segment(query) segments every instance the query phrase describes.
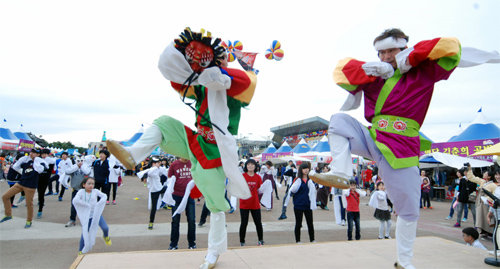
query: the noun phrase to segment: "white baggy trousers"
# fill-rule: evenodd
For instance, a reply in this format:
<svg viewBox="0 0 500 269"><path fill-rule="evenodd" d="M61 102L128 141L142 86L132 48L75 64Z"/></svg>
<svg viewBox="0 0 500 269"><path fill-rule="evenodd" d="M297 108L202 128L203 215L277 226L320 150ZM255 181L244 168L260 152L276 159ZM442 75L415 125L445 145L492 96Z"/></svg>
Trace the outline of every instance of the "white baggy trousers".
<svg viewBox="0 0 500 269"><path fill-rule="evenodd" d="M378 173L385 185L387 193L393 204L395 210L398 215L398 220L396 226L396 236L398 252L398 261L404 268L414 268L411 264L411 258L413 255L413 245L416 235L417 221L419 217L419 206L421 179L419 175L419 170L416 166L407 168L395 169L391 167L375 144L367 128L351 116L343 113L338 113L331 116L328 134L333 160L331 166L332 172L349 176L352 176L353 169L351 159L351 153L368 158L376 162L379 169Z"/></svg>

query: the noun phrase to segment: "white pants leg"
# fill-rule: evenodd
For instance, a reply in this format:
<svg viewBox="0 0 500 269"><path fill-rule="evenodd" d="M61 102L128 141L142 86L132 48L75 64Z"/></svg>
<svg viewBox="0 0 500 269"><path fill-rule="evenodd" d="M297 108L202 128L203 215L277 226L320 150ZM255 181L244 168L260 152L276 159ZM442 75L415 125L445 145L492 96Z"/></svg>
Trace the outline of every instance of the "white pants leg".
<svg viewBox="0 0 500 269"><path fill-rule="evenodd" d="M416 268L411 264L411 260L413 256L413 246L416 235L417 221L407 221L400 217L398 217L396 225L396 232L398 259L398 263L406 269Z"/></svg>
<svg viewBox="0 0 500 269"><path fill-rule="evenodd" d="M338 135L334 133L329 133L328 136L329 143L332 156L332 161L330 165L332 173L340 176L347 179L351 178L353 175L353 170L351 154L350 147L348 139L342 136Z"/></svg>
<svg viewBox="0 0 500 269"><path fill-rule="evenodd" d="M237 206L238 198L234 196L231 196L230 200L230 204L233 209L236 210L237 208Z"/></svg>
<svg viewBox="0 0 500 269"><path fill-rule="evenodd" d="M126 148L130 153L135 162L138 163L142 161L149 156L154 149L159 146L162 140L162 134L158 126L154 125L145 130L145 131L142 135L139 140L134 143L131 147Z"/></svg>
<svg viewBox="0 0 500 269"><path fill-rule="evenodd" d="M341 206L340 202L341 196L337 195L335 195L334 198L334 212L336 223L336 224L341 225L341 220L342 222L341 215Z"/></svg>
<svg viewBox="0 0 500 269"><path fill-rule="evenodd" d="M208 236L208 252L205 258L205 260L212 264L216 262L219 255L227 250L227 234L225 216L225 212L218 212L216 213L211 213L210 218L210 228Z"/></svg>
<svg viewBox="0 0 500 269"><path fill-rule="evenodd" d="M413 167L398 169L393 169L388 163L380 151L376 146L367 128L349 115L342 113L338 113L331 117L329 129L329 135L334 134L345 137L349 142L351 152L370 159L376 161L379 168L379 175L385 183L386 189L388 196L394 204L394 208L399 217L396 229L396 237L398 249L398 258L403 265L411 266L411 260L413 244L416 233L417 222L419 215L419 210L420 188L421 181L418 168ZM407 225L402 228L399 220L403 220Z"/></svg>

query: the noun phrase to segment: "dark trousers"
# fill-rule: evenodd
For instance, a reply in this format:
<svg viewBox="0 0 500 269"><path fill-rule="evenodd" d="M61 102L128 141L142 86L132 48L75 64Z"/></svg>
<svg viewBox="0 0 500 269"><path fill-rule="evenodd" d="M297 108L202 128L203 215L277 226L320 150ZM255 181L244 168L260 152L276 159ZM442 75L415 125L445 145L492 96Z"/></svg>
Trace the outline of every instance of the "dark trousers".
<svg viewBox="0 0 500 269"><path fill-rule="evenodd" d="M261 218L261 210L259 209L240 209L241 222L239 232L240 239L240 243L245 243L245 239L246 233L249 217L249 213L251 213L256 228L258 239L259 241L263 241L263 230Z"/></svg>
<svg viewBox="0 0 500 269"><path fill-rule="evenodd" d="M429 207L431 206L430 199L430 193L428 192L422 192L422 203L423 207Z"/></svg>
<svg viewBox="0 0 500 269"><path fill-rule="evenodd" d="M52 182L56 181L55 193L58 193L59 191L59 183L58 178L59 180L59 175L55 174L57 175L55 175L51 177L50 178L48 184L48 191L49 193L53 193L52 184Z"/></svg>
<svg viewBox="0 0 500 269"><path fill-rule="evenodd" d="M116 196L117 188L118 183L108 183L109 187L109 194L111 194L111 189L113 192L113 197L112 199L113 201L116 200ZM111 201L111 197L112 196L108 195L108 201Z"/></svg>
<svg viewBox="0 0 500 269"><path fill-rule="evenodd" d="M200 222L198 223L202 224L206 223L207 216L211 213L210 212L206 206L206 201L203 206L202 213L201 211Z"/></svg>
<svg viewBox="0 0 500 269"><path fill-rule="evenodd" d="M348 240L352 240L352 236L353 224L354 221L356 231L355 232L355 238L356 240L360 240L361 236L360 231L360 213L358 212L351 212L347 211L347 217L348 227L347 234Z"/></svg>
<svg viewBox="0 0 500 269"><path fill-rule="evenodd" d="M195 231L196 233L195 207L195 203L193 198L189 198L186 207L185 212L187 217L188 225L188 232L187 237L190 248L196 246L196 236ZM180 214L178 214L172 218L171 227L171 236L170 247L177 247L178 245L179 238L180 218ZM176 204L172 210L172 215L177 209L182 200L182 196L171 195L176 202Z"/></svg>
<svg viewBox="0 0 500 269"><path fill-rule="evenodd" d="M74 222L76 221L76 219L77 213L75 208L72 202L71 203L70 220ZM73 189L71 196L72 196L71 201L73 200L76 195L78 191L78 190Z"/></svg>
<svg viewBox="0 0 500 269"><path fill-rule="evenodd" d="M59 194L59 198L62 198L65 192L66 188L61 185L60 191Z"/></svg>
<svg viewBox="0 0 500 269"><path fill-rule="evenodd" d="M150 219L149 223L154 223L156 211L157 211L157 206L158 200L161 194L162 194L165 192L166 188L165 187L160 191L151 193L151 202Z"/></svg>
<svg viewBox="0 0 500 269"><path fill-rule="evenodd" d="M300 242L300 230L302 226L302 224L303 214L305 217L308 228L309 237L311 242L315 240L314 238L314 234L313 217L312 210L305 210L295 209L294 207L294 212L296 221L295 228L295 236L296 242Z"/></svg>
<svg viewBox="0 0 500 269"><path fill-rule="evenodd" d="M38 195L38 199L39 207L38 212L43 212L45 192L47 187L49 183L50 178L50 174L44 173L43 173L39 175L39 180L37 188Z"/></svg>
<svg viewBox="0 0 500 269"><path fill-rule="evenodd" d="M110 184L109 183L101 182L95 182L95 184L94 188L99 190L105 194L109 197L110 188Z"/></svg>

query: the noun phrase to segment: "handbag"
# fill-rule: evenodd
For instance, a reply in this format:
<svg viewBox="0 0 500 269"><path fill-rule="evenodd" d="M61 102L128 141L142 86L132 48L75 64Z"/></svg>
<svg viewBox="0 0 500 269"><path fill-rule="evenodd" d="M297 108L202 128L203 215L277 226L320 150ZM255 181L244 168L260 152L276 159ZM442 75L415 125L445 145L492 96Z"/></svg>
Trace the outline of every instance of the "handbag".
<svg viewBox="0 0 500 269"><path fill-rule="evenodd" d="M122 178L120 175L118 178L118 182L117 186L120 187L122 184Z"/></svg>
<svg viewBox="0 0 500 269"><path fill-rule="evenodd" d="M477 198L477 192L475 191L473 191L469 194L468 199L468 203L475 203Z"/></svg>

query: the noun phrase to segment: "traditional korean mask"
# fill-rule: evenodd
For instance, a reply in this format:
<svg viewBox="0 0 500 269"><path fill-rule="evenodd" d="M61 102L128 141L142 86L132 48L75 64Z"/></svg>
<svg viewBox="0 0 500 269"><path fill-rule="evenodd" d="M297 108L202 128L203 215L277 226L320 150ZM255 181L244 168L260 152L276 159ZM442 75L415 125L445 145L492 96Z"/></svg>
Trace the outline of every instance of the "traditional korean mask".
<svg viewBox="0 0 500 269"><path fill-rule="evenodd" d="M211 47L202 43L198 41L192 41L186 46L185 53L185 57L191 68L195 73L200 73L206 68L210 65L213 60L214 56L213 51Z"/></svg>

